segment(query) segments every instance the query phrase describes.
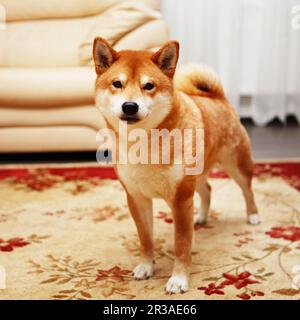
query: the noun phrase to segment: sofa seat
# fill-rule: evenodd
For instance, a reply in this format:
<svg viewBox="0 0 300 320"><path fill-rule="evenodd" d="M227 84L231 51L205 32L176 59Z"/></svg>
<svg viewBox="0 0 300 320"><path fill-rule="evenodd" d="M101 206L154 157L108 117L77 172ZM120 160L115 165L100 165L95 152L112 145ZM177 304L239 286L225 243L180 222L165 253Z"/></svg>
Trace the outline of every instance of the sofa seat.
<svg viewBox="0 0 300 320"><path fill-rule="evenodd" d="M0 140L1 152L6 153L33 152L57 152L90 151L95 151L99 146L95 138L96 132L93 128L82 125L76 126L60 126L16 127L9 127L1 128Z"/></svg>

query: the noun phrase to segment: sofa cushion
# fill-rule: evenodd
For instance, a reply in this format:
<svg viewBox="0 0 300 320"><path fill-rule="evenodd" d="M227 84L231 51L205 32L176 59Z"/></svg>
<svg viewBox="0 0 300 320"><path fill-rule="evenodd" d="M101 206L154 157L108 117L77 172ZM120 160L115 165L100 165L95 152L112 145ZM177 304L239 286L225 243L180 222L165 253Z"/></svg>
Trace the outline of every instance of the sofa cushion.
<svg viewBox="0 0 300 320"><path fill-rule="evenodd" d="M55 108L33 109L0 108L1 115L0 122L0 128L7 127L33 127L56 126L83 126L90 127L98 131L99 129L104 127L103 119L98 109L93 105L83 105L79 106Z"/></svg>
<svg viewBox="0 0 300 320"><path fill-rule="evenodd" d="M145 5L143 2L133 1L118 2L100 14L80 17L75 17L71 19L49 19L18 21L7 23L6 30L0 30L1 47L0 62L0 66L9 67L63 67L85 65L91 61L92 52L91 49L91 44L96 36L101 36L109 41L113 45L126 35L144 24L161 18L161 14ZM88 48L88 56L85 56ZM47 3L47 0L40 3ZM135 40L138 42L139 38Z"/></svg>
<svg viewBox="0 0 300 320"><path fill-rule="evenodd" d="M157 19L146 23L128 33L122 37L118 41L114 41L114 39L108 39L111 43L115 43L114 47L117 51L126 49L137 50L157 50L168 38L168 31L165 23L163 20ZM89 41L84 44L80 49L80 60L81 64L86 65L94 65L93 58L91 54L92 52L93 41Z"/></svg>
<svg viewBox="0 0 300 320"><path fill-rule="evenodd" d="M29 108L53 107L62 106L86 104L94 104L94 89L95 73L94 68L88 67L76 67L72 68L0 68L0 107Z"/></svg>
<svg viewBox="0 0 300 320"><path fill-rule="evenodd" d="M67 18L82 17L100 14L109 8L124 1L125 0L74 0L70 1L52 0L1 0L1 4L6 10L6 17L8 22L16 21L42 19L57 18ZM126 1L143 3L153 9L159 9L159 0L128 0Z"/></svg>
<svg viewBox="0 0 300 320"><path fill-rule="evenodd" d="M46 127L25 127L20 128L16 127L0 128L0 152L48 152L55 151L53 152L83 151L96 151L100 144L96 140L96 132L93 128L82 126L50 126Z"/></svg>

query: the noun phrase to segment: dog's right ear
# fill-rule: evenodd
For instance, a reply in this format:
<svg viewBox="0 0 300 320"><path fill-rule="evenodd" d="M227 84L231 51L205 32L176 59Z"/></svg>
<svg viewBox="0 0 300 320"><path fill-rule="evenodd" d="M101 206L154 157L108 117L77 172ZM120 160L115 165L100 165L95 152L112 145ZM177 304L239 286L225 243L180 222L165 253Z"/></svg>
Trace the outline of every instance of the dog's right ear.
<svg viewBox="0 0 300 320"><path fill-rule="evenodd" d="M99 75L106 71L113 63L118 58L118 54L110 45L107 41L99 37L94 38L93 49L93 56L95 64L95 69L97 74Z"/></svg>

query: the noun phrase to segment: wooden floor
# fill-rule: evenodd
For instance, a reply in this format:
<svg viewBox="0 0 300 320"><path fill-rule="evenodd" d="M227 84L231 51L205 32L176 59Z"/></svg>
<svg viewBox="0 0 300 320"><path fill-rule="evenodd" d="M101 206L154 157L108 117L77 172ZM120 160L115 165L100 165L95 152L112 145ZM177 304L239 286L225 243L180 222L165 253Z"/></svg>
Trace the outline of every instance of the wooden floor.
<svg viewBox="0 0 300 320"><path fill-rule="evenodd" d="M255 159L276 158L300 158L300 127L298 123L292 118L288 118L286 124L282 124L278 121L274 121L265 127L261 127L255 126L251 120L246 120L242 121L247 130L251 140L252 144L253 154Z"/></svg>

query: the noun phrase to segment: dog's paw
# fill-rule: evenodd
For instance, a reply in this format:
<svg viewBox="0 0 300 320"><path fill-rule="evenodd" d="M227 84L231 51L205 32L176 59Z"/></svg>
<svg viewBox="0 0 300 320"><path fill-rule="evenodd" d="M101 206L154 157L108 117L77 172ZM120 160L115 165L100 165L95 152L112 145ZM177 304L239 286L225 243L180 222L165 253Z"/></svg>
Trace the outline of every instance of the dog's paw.
<svg viewBox="0 0 300 320"><path fill-rule="evenodd" d="M153 263L141 263L135 267L133 271L133 275L136 280L148 279L149 278L153 275L154 270L154 266Z"/></svg>
<svg viewBox="0 0 300 320"><path fill-rule="evenodd" d="M261 220L260 222L260 215L257 213L253 214L249 214L247 217L247 222L252 225L255 225L260 224Z"/></svg>
<svg viewBox="0 0 300 320"><path fill-rule="evenodd" d="M195 214L194 215L194 224L198 224L203 225L207 223L207 217L204 216L204 215L197 213Z"/></svg>
<svg viewBox="0 0 300 320"><path fill-rule="evenodd" d="M188 277L180 275L181 276L177 275L178 276L173 276L170 278L169 279L165 287L166 293L170 294L183 293L187 291L188 291L189 287L188 282Z"/></svg>

